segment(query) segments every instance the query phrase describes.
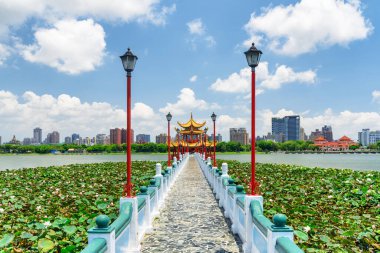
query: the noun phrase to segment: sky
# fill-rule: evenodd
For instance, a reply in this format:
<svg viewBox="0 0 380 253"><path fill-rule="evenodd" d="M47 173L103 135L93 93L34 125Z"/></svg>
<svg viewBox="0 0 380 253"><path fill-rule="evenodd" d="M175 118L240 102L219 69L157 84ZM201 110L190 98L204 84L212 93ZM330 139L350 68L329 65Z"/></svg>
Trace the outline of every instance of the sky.
<svg viewBox="0 0 380 253"><path fill-rule="evenodd" d="M224 140L229 140L229 127L245 127L250 133L251 103L250 72L244 54L253 41L263 53L260 64L256 69L256 131L259 136L271 131L271 117L301 114L301 124L307 134L324 125L331 125L336 139L346 135L356 140L358 131L364 128L380 131L380 78L379 74L380 36L377 32L380 22L378 0L301 0L295 1L239 0L199 0L187 1L165 0L0 0L0 132L3 142L9 141L14 134L19 139L32 136L34 127L42 127L44 137L48 132L59 131L62 140L73 133L91 137L99 133L109 133L110 128L126 126L126 77L119 57L130 47L138 59L132 78L132 126L136 134L143 133L154 135L166 132L167 122L165 116L169 111L173 115L172 128L177 121L186 122L192 112L196 121L205 121L212 128L210 115L214 112L218 115L216 125Z"/></svg>

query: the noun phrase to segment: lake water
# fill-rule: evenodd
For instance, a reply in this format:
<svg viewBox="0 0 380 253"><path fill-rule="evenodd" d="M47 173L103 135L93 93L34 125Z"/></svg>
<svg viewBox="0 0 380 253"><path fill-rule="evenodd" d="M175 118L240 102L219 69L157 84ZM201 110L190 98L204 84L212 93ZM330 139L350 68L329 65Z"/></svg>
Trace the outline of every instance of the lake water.
<svg viewBox="0 0 380 253"><path fill-rule="evenodd" d="M292 164L301 165L309 167L338 168L346 168L358 170L375 170L380 171L380 154L293 154L275 153L273 154L259 154L256 156L257 162L264 163ZM25 168L36 167L44 167L58 165L91 163L112 162L125 162L126 158L125 155L0 155L0 170ZM167 159L167 154L132 154L132 160L142 160L163 161ZM244 162L250 162L250 154L230 154L228 155L217 155L218 159L236 160Z"/></svg>

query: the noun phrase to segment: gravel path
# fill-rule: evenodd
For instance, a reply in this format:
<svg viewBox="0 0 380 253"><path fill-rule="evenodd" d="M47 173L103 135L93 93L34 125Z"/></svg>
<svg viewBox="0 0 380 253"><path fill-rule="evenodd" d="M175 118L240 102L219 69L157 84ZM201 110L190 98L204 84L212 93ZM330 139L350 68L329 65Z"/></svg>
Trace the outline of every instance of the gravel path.
<svg viewBox="0 0 380 253"><path fill-rule="evenodd" d="M142 252L146 253L151 252L166 252L170 253L177 252L242 252L240 243L230 230L226 220L222 214L222 210L218 206L214 196L198 164L194 157L190 157L189 163L185 169L181 172L169 194L165 200L165 204L158 217L153 224L153 233L146 235L142 243Z"/></svg>

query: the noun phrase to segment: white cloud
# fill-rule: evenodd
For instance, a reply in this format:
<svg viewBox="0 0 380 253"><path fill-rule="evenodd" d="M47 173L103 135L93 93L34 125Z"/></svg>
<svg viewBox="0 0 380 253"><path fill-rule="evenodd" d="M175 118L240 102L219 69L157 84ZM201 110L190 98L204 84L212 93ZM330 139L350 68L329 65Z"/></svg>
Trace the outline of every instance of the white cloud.
<svg viewBox="0 0 380 253"><path fill-rule="evenodd" d="M6 45L2 44L0 44L0 66L4 64L6 60L10 55L10 53L9 49Z"/></svg>
<svg viewBox="0 0 380 253"><path fill-rule="evenodd" d="M30 0L32 1L16 0L9 1L5 0L0 0L0 34L4 35L8 33L10 28L18 27L30 18L36 18L46 20L51 22L61 19L74 18L72 19L90 17L96 20L103 20L113 22L128 22L137 21L142 22L146 21L160 25L165 24L166 15L173 13L176 9L175 5L159 7L160 0L110 0L106 1L100 0L57 0L53 1L47 0Z"/></svg>
<svg viewBox="0 0 380 253"><path fill-rule="evenodd" d="M72 74L78 74L82 72L91 71L100 65L105 54L105 49L106 45L105 38L105 33L102 27L91 19L78 21L72 19L59 21L51 28L39 28L35 33L35 43L31 45L17 45L21 50L21 54L25 60L35 63L39 63L47 65L56 69L61 72Z"/></svg>
<svg viewBox="0 0 380 253"><path fill-rule="evenodd" d="M132 126L135 132L135 135L141 133L148 134L152 134L151 141L154 142L154 135L165 131L165 124L166 120L162 115L162 117L158 114L149 106L143 103L135 103L132 112ZM158 123L161 122L162 124Z"/></svg>
<svg viewBox="0 0 380 253"><path fill-rule="evenodd" d="M188 80L191 82L196 82L198 77L196 76L198 75L194 75Z"/></svg>
<svg viewBox="0 0 380 253"><path fill-rule="evenodd" d="M174 103L169 103L164 107L159 109L160 112L165 114L169 112L170 112L174 115L183 115L188 113L193 110L200 110L200 111L212 109L219 109L220 107L218 104L214 103L209 104L205 100L199 99L197 99L193 90L189 88L183 88L178 96L178 101L173 104Z"/></svg>
<svg viewBox="0 0 380 253"><path fill-rule="evenodd" d="M372 93L372 98L374 102L376 102L380 103L380 91L376 90L375 89Z"/></svg>
<svg viewBox="0 0 380 253"><path fill-rule="evenodd" d="M205 32L205 28L200 18L196 19L195 19L187 23L189 33L192 34L199 35L203 35Z"/></svg>
<svg viewBox="0 0 380 253"><path fill-rule="evenodd" d="M216 42L213 36L207 34L205 26L200 18L197 18L187 23L188 31L191 37L188 41L191 45L192 50L196 50L199 43L203 43L208 47L210 48L215 46Z"/></svg>
<svg viewBox="0 0 380 253"><path fill-rule="evenodd" d="M0 0L0 42L6 42L6 46L11 49L15 46L12 41L21 39L14 37L11 40L10 36L16 34L17 30L28 21L31 20L38 25L44 23L48 26L55 26L61 22L69 20L101 20L110 23L125 23L134 22L144 23L148 22L157 25L166 25L167 16L176 11L176 5L166 6L160 6L160 0L111 0L107 1L99 0L32 0L28 1L22 0L14 0L10 1L4 0ZM39 56L31 62L40 62L57 68L57 65L65 65L64 60L60 57L57 59L48 59L44 54L43 59ZM0 66L8 58L13 50L4 50L0 43ZM93 70L99 61L94 62L90 58L90 62L86 62L78 69L84 68L83 72ZM82 44L93 41L93 37L85 33L79 40ZM57 43L58 51L62 52L68 49L58 41L51 42L45 41L50 44ZM71 66L67 69L63 66L58 69L63 72L70 73L82 72L82 70L76 70L72 71ZM35 46L28 49L34 51L42 45L34 45ZM99 35L99 31L95 31L94 36ZM75 58L74 55L66 56L66 58L70 57ZM95 26L102 28L99 24ZM102 46L98 49L103 50ZM44 30L39 27L38 30ZM26 33L32 33L30 30ZM90 32L94 31L93 28Z"/></svg>
<svg viewBox="0 0 380 253"><path fill-rule="evenodd" d="M0 90L0 128L2 132L3 141L7 141L11 139L14 133L21 140L26 136L32 136L32 129L36 127L42 127L44 136L49 132L56 130L60 132L62 142L64 137L70 135L74 132L77 132L84 136L94 137L97 133L104 133L109 134L109 129L117 127L122 128L126 128L126 115L125 110L116 108L110 104L105 102L93 102L91 103L83 102L78 98L66 94L62 94L56 97L48 94L38 95L31 91L25 92L20 98L8 91ZM143 103L134 103L132 111L132 127L135 131L135 134L142 133L155 134L166 130L163 124L157 124L160 116L149 106Z"/></svg>
<svg viewBox="0 0 380 253"><path fill-rule="evenodd" d="M213 36L208 36L203 40L205 40L207 47L208 47L210 48L215 46L216 44L216 42Z"/></svg>
<svg viewBox="0 0 380 253"><path fill-rule="evenodd" d="M363 16L359 1L329 0L320 1L310 0L302 0L293 5L284 6L282 5L266 8L261 15L252 14L250 19L245 28L250 38L243 43L249 47L252 41L257 43L268 44L268 48L273 51L280 54L293 56L314 51L321 47L327 47L335 45L340 45L347 46L351 41L366 39L371 33L373 28L370 22Z"/></svg>
<svg viewBox="0 0 380 253"><path fill-rule="evenodd" d="M315 83L316 79L316 74L313 70L309 70L301 72L296 72L291 68L285 65L277 66L275 71L272 75L269 71L268 62L262 62L256 69L256 80L258 84L257 86L256 95L263 93L267 89L278 89L282 87L282 85L292 83L300 83L311 84ZM251 69L247 67L240 70L239 74L235 72L225 79L218 78L210 87L210 89L221 92L232 93L243 93L250 92L251 88Z"/></svg>

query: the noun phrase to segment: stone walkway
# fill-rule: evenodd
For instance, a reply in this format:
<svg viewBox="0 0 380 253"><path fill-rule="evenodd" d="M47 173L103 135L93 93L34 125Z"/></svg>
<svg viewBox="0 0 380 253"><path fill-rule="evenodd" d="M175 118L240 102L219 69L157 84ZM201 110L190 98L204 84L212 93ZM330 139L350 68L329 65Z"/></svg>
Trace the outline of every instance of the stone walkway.
<svg viewBox="0 0 380 253"><path fill-rule="evenodd" d="M187 166L181 173L174 184L169 194L165 200L164 206L160 213L160 216L153 222L153 233L146 235L142 243L142 252L146 253L151 252L165 252L169 253L178 252L215 252L219 253L226 252L242 252L240 243L238 237L234 237L228 226L226 221L202 172L194 157L191 157Z"/></svg>

